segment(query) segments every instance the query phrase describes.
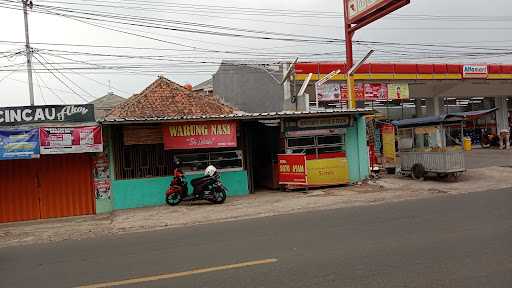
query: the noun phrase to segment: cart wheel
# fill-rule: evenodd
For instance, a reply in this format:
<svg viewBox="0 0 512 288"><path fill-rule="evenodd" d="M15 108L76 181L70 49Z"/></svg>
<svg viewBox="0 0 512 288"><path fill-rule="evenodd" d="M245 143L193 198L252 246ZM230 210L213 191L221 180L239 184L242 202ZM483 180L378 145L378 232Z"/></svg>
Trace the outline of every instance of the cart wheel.
<svg viewBox="0 0 512 288"><path fill-rule="evenodd" d="M451 182L458 182L460 174L458 173L453 173L448 176L448 181Z"/></svg>
<svg viewBox="0 0 512 288"><path fill-rule="evenodd" d="M425 173L425 169L423 165L419 164L414 164L412 168L412 172L411 174L413 179L422 181L423 180L424 180Z"/></svg>

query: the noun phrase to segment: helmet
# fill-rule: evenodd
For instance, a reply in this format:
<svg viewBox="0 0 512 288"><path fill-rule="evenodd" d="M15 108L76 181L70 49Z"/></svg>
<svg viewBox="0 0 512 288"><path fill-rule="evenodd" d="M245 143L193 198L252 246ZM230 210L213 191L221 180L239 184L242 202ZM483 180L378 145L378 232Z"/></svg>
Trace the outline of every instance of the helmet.
<svg viewBox="0 0 512 288"><path fill-rule="evenodd" d="M204 176L212 176L216 173L217 169L212 165L208 166L205 170L204 174L206 175Z"/></svg>

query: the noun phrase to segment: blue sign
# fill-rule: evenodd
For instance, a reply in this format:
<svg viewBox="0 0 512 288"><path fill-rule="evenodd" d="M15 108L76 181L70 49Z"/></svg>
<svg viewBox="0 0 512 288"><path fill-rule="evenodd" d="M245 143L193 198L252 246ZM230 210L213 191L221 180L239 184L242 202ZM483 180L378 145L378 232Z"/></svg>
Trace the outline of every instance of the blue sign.
<svg viewBox="0 0 512 288"><path fill-rule="evenodd" d="M39 131L38 127L35 129L0 129L0 160L21 159L26 159L39 158L40 154Z"/></svg>

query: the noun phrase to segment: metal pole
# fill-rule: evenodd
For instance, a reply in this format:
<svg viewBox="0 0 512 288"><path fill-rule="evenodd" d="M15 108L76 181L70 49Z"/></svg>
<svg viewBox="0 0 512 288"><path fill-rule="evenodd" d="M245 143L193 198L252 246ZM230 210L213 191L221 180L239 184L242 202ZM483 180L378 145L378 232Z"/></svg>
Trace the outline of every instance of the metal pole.
<svg viewBox="0 0 512 288"><path fill-rule="evenodd" d="M28 81L29 87L30 105L34 107L34 91L33 87L32 68L32 59L31 61L32 51L30 45L29 35L28 16L27 7L30 3L31 6L31 0L22 0L24 17L25 28L26 50L27 65Z"/></svg>
<svg viewBox="0 0 512 288"><path fill-rule="evenodd" d="M349 21L349 12L348 1L344 0L344 6L345 28L345 38L346 60L346 68L348 72L353 66L353 48L352 39L354 34L351 30L352 26ZM355 98L355 85L353 77L347 73L347 87L348 105L349 109L356 109Z"/></svg>

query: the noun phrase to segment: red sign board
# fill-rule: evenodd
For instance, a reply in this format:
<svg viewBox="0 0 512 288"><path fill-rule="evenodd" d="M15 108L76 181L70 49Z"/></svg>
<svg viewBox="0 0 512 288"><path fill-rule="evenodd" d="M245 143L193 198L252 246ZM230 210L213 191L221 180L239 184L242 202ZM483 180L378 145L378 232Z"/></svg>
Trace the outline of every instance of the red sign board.
<svg viewBox="0 0 512 288"><path fill-rule="evenodd" d="M278 154L279 174L279 184L284 185L307 185L306 159L306 154Z"/></svg>
<svg viewBox="0 0 512 288"><path fill-rule="evenodd" d="M103 150L102 131L100 126L89 126L85 127L52 127L40 128L40 142L41 154L60 154L75 153L98 152L102 152Z"/></svg>
<svg viewBox="0 0 512 288"><path fill-rule="evenodd" d="M209 148L237 147L237 121L211 121L209 122L191 122L171 124L163 126L163 130L164 148L168 150L175 149L186 149Z"/></svg>

